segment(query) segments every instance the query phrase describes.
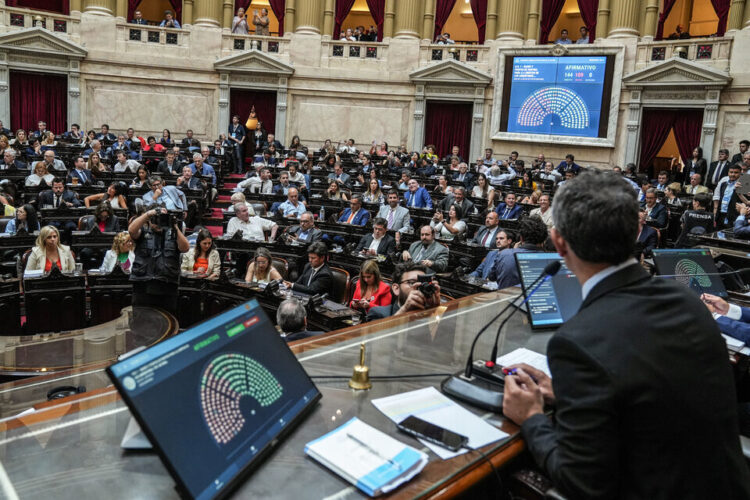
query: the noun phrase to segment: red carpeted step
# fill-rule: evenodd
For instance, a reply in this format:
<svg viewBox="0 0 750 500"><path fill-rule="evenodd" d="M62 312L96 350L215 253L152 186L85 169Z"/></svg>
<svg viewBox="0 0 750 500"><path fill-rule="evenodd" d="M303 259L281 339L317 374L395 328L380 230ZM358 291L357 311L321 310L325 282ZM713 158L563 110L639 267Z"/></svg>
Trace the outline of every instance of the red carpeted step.
<svg viewBox="0 0 750 500"><path fill-rule="evenodd" d="M223 187L225 189L233 189L237 187L237 183L224 182Z"/></svg>
<svg viewBox="0 0 750 500"><path fill-rule="evenodd" d="M213 207L215 208L210 209L212 210L212 215L210 215L214 218L221 219L223 218L223 213L222 209Z"/></svg>
<svg viewBox="0 0 750 500"><path fill-rule="evenodd" d="M212 226L208 225L210 226L205 226L212 235L214 237L219 237L223 235L223 230L222 226Z"/></svg>
<svg viewBox="0 0 750 500"><path fill-rule="evenodd" d="M225 177L232 179L243 179L245 176L243 174L239 174L233 173Z"/></svg>
<svg viewBox="0 0 750 500"><path fill-rule="evenodd" d="M218 195L216 199L217 201L230 202L231 200L231 195Z"/></svg>

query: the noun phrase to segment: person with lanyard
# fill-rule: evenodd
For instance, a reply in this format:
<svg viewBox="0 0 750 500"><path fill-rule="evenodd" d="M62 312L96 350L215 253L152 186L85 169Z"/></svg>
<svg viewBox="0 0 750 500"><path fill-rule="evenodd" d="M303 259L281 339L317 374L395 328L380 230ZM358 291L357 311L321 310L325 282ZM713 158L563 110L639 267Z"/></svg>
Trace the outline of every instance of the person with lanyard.
<svg viewBox="0 0 750 500"><path fill-rule="evenodd" d="M48 225L41 228L40 232L36 240L36 243L29 256L25 271L42 271L49 274L53 267L57 267L61 272L72 272L75 268L75 261L69 247L61 244L60 239L60 233L56 227Z"/></svg>
<svg viewBox="0 0 750 500"><path fill-rule="evenodd" d="M126 230L115 235L111 249L107 251L100 267L99 271L103 273L108 273L112 272L115 266L119 266L124 272L129 272L132 265L135 260L135 255L133 251L133 243L132 239Z"/></svg>
<svg viewBox="0 0 750 500"><path fill-rule="evenodd" d="M244 169L243 158L243 144L245 140L246 133L244 127L240 123L238 115L233 115L232 122L229 126L229 135L228 139L233 143L234 149L233 153L235 164L235 173L243 173Z"/></svg>
<svg viewBox="0 0 750 500"><path fill-rule="evenodd" d="M733 225L737 215L735 205L738 198L736 191L739 177L741 173L741 169L739 165L732 165L729 169L728 176L720 180L714 192L713 198L714 212L717 228L721 228Z"/></svg>

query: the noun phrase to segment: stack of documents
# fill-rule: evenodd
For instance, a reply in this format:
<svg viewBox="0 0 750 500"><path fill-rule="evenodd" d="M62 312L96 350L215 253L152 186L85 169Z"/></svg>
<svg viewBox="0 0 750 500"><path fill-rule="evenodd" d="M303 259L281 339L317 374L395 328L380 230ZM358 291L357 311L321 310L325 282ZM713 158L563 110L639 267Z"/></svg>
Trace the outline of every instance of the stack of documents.
<svg viewBox="0 0 750 500"><path fill-rule="evenodd" d="M739 340L724 334L721 334L725 341L728 349L734 352L738 352L742 350L745 345L744 341Z"/></svg>
<svg viewBox="0 0 750 500"><path fill-rule="evenodd" d="M426 454L402 443L367 424L355 417L331 432L305 445L305 452L310 456L333 471L370 496L376 496L390 491L409 480L421 471L429 460Z"/></svg>
<svg viewBox="0 0 750 500"><path fill-rule="evenodd" d="M524 348L519 348L496 359L496 364L500 366L508 366L516 364L525 363L543 372L549 376L551 376L546 356L531 350Z"/></svg>

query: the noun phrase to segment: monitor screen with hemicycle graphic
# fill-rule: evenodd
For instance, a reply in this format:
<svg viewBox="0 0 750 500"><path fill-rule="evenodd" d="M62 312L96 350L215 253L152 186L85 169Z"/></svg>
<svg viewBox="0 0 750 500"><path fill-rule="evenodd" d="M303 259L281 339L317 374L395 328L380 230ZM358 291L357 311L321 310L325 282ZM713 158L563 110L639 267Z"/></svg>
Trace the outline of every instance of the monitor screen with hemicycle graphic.
<svg viewBox="0 0 750 500"><path fill-rule="evenodd" d="M695 249L653 249L653 260L658 275L673 279L692 289L698 294L707 293L727 298L728 294L721 277L713 275L719 273L709 249Z"/></svg>
<svg viewBox="0 0 750 500"><path fill-rule="evenodd" d="M510 95L507 108L507 132L535 134L588 137L606 137L606 125L602 121L607 113L602 112L603 106L609 107L609 103L603 103L608 71L608 56L522 57L513 57L510 72Z"/></svg>
<svg viewBox="0 0 750 500"><path fill-rule="evenodd" d="M134 416L184 493L193 498L203 499L221 497L228 493L251 468L261 461L263 457L320 398L319 392L257 302L253 300L225 312L110 367L108 372Z"/></svg>

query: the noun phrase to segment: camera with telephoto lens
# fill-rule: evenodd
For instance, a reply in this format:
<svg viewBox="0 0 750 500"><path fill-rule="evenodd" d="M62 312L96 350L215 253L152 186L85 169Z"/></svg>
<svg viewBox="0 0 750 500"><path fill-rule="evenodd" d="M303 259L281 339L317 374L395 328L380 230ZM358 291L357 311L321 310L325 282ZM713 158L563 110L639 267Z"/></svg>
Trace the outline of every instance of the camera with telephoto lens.
<svg viewBox="0 0 750 500"><path fill-rule="evenodd" d="M431 297L435 294L437 290L436 286L433 282L433 275L422 275L418 276L419 284L417 290L423 294L427 298Z"/></svg>

